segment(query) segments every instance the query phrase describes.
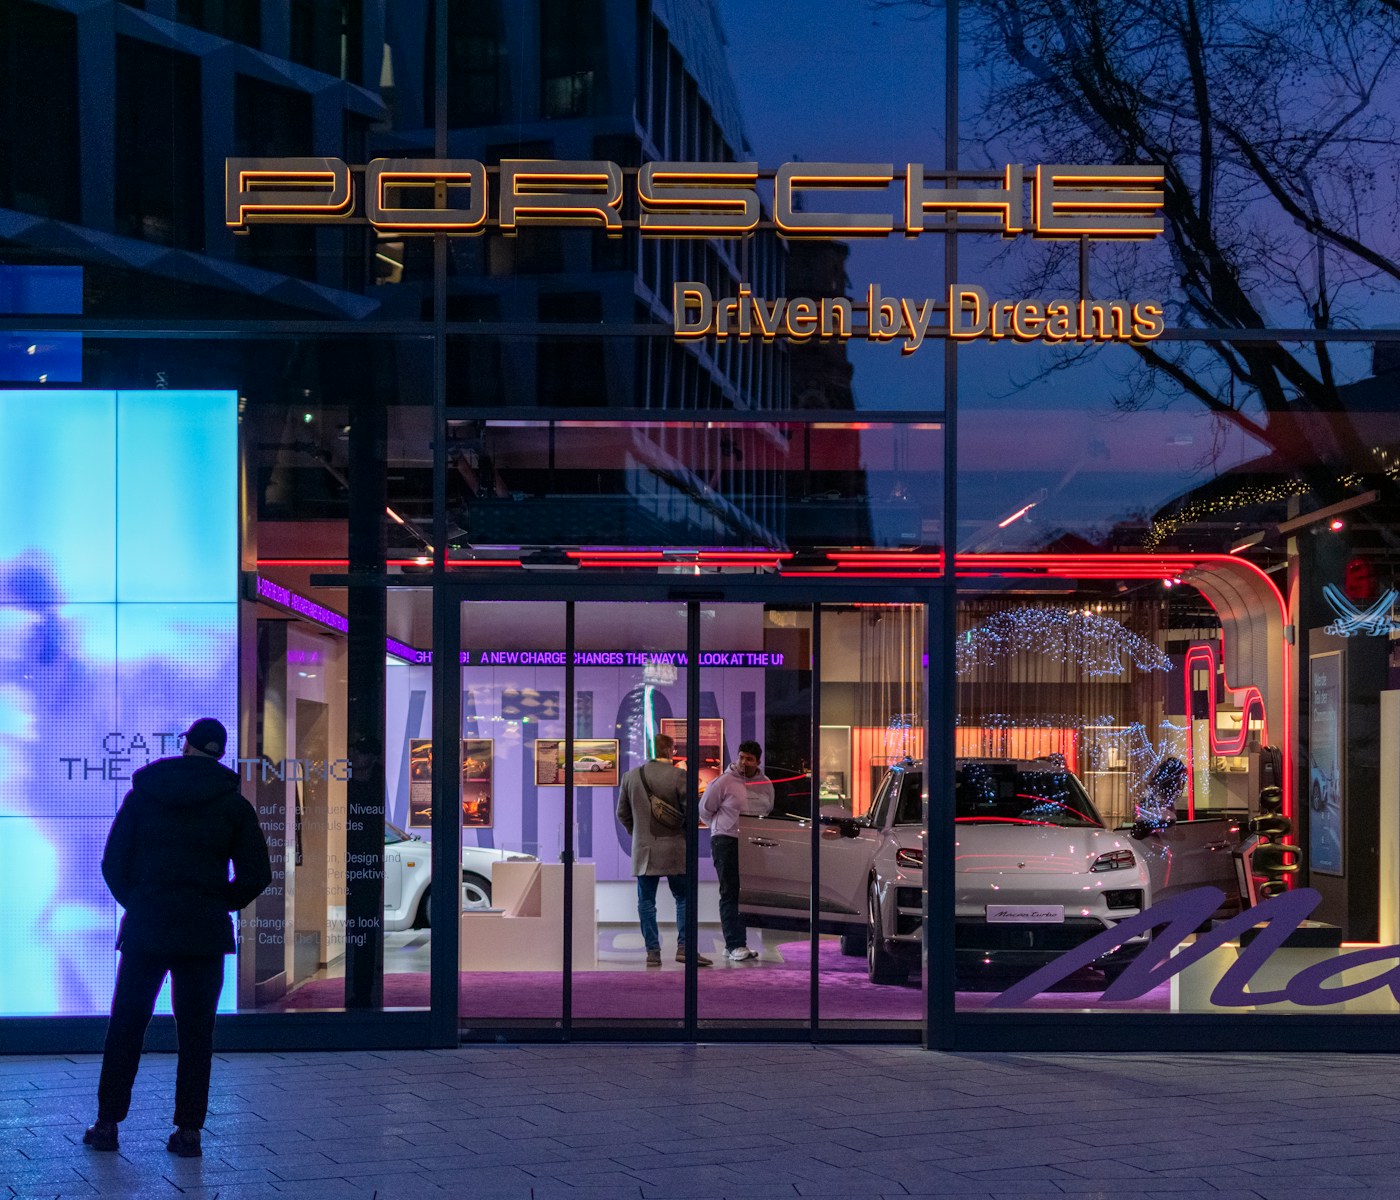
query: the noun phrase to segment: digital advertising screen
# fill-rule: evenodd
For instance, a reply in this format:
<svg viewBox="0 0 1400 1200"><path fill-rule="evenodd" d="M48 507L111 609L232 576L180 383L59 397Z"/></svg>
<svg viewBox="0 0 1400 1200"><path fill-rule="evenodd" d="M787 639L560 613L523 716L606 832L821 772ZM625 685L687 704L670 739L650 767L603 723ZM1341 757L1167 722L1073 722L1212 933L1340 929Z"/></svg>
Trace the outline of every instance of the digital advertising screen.
<svg viewBox="0 0 1400 1200"><path fill-rule="evenodd" d="M0 962L0 1015L101 1014L108 1010L117 959L114 945L120 912L101 879L100 857L111 822L137 768L180 751L178 736L197 716L213 716L237 730L237 400L234 392L0 390ZM221 1007L231 1007L232 991L227 982ZM239 753L231 739L226 765Z"/></svg>

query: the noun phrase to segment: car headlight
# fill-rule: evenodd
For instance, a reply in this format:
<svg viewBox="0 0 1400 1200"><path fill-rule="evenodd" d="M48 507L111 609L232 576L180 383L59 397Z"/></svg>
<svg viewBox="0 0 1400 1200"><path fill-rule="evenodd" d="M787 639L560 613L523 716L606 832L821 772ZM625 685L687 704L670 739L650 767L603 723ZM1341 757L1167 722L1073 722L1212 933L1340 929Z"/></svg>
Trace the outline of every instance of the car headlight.
<svg viewBox="0 0 1400 1200"><path fill-rule="evenodd" d="M916 869L922 869L924 865L924 852L919 849L899 849L896 853L896 862L898 866Z"/></svg>
<svg viewBox="0 0 1400 1200"><path fill-rule="evenodd" d="M1098 856L1090 867L1091 872L1111 871L1132 868L1136 862L1134 855L1130 850L1123 849L1105 853Z"/></svg>

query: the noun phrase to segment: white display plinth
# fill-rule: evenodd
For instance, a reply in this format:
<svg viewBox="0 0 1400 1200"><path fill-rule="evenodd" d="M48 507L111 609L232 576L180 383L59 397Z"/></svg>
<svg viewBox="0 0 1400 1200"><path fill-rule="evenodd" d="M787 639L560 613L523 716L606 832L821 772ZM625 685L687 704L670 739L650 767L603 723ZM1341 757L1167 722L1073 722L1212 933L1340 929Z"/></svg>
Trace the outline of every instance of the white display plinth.
<svg viewBox="0 0 1400 1200"><path fill-rule="evenodd" d="M459 966L461 971L560 971L563 964L563 918L564 866L558 863L496 862L492 872L492 911L464 911L460 918ZM574 864L574 907L572 961L574 970L597 969L597 924L595 908L595 868L593 864Z"/></svg>
<svg viewBox="0 0 1400 1200"><path fill-rule="evenodd" d="M1388 989L1382 988L1345 1002L1323 1006L1302 1006L1285 1001L1246 1007L1221 1008L1211 1005L1210 996L1216 985L1239 957L1239 943L1228 942L1212 951L1171 980L1171 1008L1173 1012L1248 1012L1314 1014L1396 1013L1400 1007ZM1292 977L1309 966L1334 959L1348 951L1364 948L1354 944L1345 944L1339 948L1284 947L1274 951L1252 978L1248 986L1250 992L1261 993L1282 989ZM1339 987L1371 978L1392 967L1394 963L1380 963L1345 971L1327 982L1329 987Z"/></svg>

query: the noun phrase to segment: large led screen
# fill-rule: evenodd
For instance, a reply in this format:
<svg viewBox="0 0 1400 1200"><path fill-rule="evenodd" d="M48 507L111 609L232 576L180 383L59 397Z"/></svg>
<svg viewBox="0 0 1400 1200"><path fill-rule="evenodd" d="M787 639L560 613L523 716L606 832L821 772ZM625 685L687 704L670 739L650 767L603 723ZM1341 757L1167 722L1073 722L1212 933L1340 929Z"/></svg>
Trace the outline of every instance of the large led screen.
<svg viewBox="0 0 1400 1200"><path fill-rule="evenodd" d="M212 715L236 730L237 507L236 396L230 392L0 391L0 1015L101 1014L109 1005L117 958L114 947L119 911L100 878L100 856L110 824L135 769L179 750L177 736L197 716Z"/></svg>

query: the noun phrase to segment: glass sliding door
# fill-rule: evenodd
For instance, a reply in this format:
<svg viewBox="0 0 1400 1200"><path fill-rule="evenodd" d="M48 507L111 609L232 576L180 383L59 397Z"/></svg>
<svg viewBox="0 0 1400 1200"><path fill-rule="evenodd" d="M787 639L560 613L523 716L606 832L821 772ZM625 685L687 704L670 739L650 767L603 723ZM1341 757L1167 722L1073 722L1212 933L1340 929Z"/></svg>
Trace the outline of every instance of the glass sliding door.
<svg viewBox="0 0 1400 1200"><path fill-rule="evenodd" d="M697 880L704 947L711 964L698 975L698 1017L703 1028L800 1029L809 1027L812 995L810 912L813 843L811 833L813 731L812 610L810 605L781 606L758 603L701 604L700 608L699 699L695 760L700 779L702 829Z"/></svg>
<svg viewBox="0 0 1400 1200"><path fill-rule="evenodd" d="M779 1038L873 1028L906 1038L922 1019L927 617L923 604L593 599L468 601L460 604L460 738L456 750L462 839L457 980L461 1027L470 1038L511 1030L552 1030L547 1036L695 1037L767 1030ZM433 773L451 756L434 754L427 655L390 670L389 725L402 742L405 853L432 833ZM678 827L662 822L652 796L668 798L682 809Z"/></svg>
<svg viewBox="0 0 1400 1200"><path fill-rule="evenodd" d="M815 770L819 811L821 936L818 940L818 1010L821 1027L831 1029L915 1026L923 1017L922 975L925 797L923 785L926 723L926 610L923 604L822 605L818 610L818 703L820 718Z"/></svg>
<svg viewBox="0 0 1400 1200"><path fill-rule="evenodd" d="M679 953L686 903L694 901L686 873L686 841L696 836L694 828L665 829L654 819L649 802L621 784L628 772L641 769L648 787L658 795L683 799L688 685L687 607L683 602L637 603L607 601L574 603L572 722L573 845L576 857L575 912L575 965L572 983L572 1016L574 1028L613 1026L681 1030L685 1019L685 969ZM709 946L708 923L702 915L703 951Z"/></svg>
<svg viewBox="0 0 1400 1200"><path fill-rule="evenodd" d="M568 632L565 602L469 602L461 604L461 680L460 785L461 855L459 937L459 1014L464 1029L559 1029L563 1018L565 897L563 856L568 844L565 817L566 719L564 649ZM430 743L409 742L420 797L430 798ZM576 936L573 947L575 968L592 966L591 945ZM587 898L576 893L576 913L587 913ZM430 812L415 819L431 823Z"/></svg>

